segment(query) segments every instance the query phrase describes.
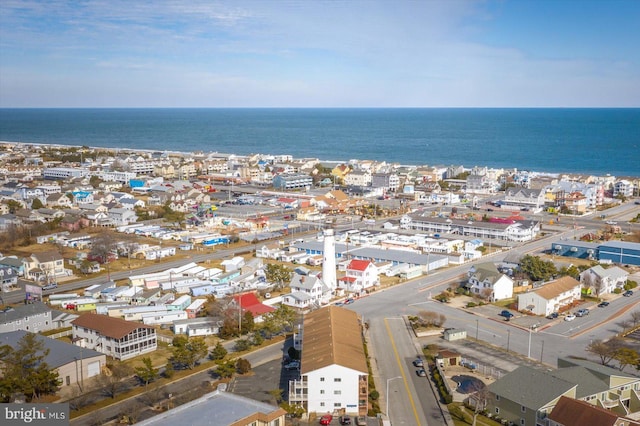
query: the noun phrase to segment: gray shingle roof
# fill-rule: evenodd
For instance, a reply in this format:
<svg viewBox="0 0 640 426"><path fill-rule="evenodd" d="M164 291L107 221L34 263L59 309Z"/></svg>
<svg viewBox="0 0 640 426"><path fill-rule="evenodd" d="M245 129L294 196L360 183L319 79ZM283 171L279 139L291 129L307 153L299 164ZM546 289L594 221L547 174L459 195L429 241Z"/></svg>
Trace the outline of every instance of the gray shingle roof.
<svg viewBox="0 0 640 426"><path fill-rule="evenodd" d="M488 386L488 390L492 393L526 407L535 410L545 406L555 399L576 387L577 385L555 377L544 371L536 370L526 366L520 366L520 367Z"/></svg>
<svg viewBox="0 0 640 426"><path fill-rule="evenodd" d="M43 303L34 303L32 304L18 305L8 310L2 311L0 313L0 323L4 324L12 322L16 320L21 320L25 318L45 313L51 311L51 309Z"/></svg>
<svg viewBox="0 0 640 426"><path fill-rule="evenodd" d="M43 341L45 349L49 349L49 353L45 358L45 362L52 368L57 368L80 359L86 360L95 357L104 355L96 351L90 349L84 348L40 335L36 335L38 341ZM9 345L14 348L17 347L19 340L30 332L19 330L5 333L0 333L0 346L5 345Z"/></svg>
<svg viewBox="0 0 640 426"><path fill-rule="evenodd" d="M609 384L601 379L585 368L580 366L564 368L562 368L552 373L553 376L571 383L576 383L578 386L575 398L583 398L587 396L598 394L609 390Z"/></svg>

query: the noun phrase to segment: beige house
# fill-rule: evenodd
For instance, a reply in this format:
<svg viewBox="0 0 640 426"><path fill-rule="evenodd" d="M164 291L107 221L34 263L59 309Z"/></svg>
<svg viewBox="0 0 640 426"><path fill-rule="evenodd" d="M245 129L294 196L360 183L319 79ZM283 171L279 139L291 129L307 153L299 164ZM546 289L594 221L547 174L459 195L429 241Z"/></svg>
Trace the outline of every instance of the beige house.
<svg viewBox="0 0 640 426"><path fill-rule="evenodd" d="M64 267L64 258L56 251L46 251L48 252L35 253L30 257L25 259L25 278L37 281L53 281L58 277L67 276L68 272Z"/></svg>
<svg viewBox="0 0 640 426"><path fill-rule="evenodd" d="M518 294L518 310L523 311L528 311L536 315L546 316L554 312L559 312L563 307L571 305L574 302L581 299L581 283L569 276L565 276L555 280L551 281L540 287L524 293Z"/></svg>
<svg viewBox="0 0 640 426"><path fill-rule="evenodd" d="M50 368L58 372L61 383L59 387L63 388L77 385L82 390L92 377L99 376L103 368L106 364L106 355L92 350L80 348L74 345L46 337L37 334L37 340L43 343L44 347L48 352L44 360ZM7 345L16 348L23 337L30 333L27 331L20 330L0 334L0 346Z"/></svg>

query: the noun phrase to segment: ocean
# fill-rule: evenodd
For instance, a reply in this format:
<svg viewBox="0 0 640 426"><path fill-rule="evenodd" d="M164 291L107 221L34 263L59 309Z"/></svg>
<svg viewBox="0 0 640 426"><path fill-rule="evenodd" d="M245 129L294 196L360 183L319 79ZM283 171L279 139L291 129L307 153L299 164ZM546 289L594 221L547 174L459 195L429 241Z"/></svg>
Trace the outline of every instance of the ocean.
<svg viewBox="0 0 640 426"><path fill-rule="evenodd" d="M461 108L407 109L150 109L0 109L0 141L188 152L199 151L242 154L289 154L296 158L347 161L352 159L384 161L409 165L462 165L466 167L483 166L553 173L573 173L622 176L640 176L640 109L506 108L477 109Z"/></svg>

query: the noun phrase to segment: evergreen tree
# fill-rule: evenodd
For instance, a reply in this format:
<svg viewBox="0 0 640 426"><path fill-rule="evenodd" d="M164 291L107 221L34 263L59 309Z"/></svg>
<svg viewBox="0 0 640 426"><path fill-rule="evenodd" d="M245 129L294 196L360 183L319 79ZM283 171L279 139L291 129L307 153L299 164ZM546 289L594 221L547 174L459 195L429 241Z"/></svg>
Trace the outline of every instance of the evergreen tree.
<svg viewBox="0 0 640 426"><path fill-rule="evenodd" d="M251 363L247 360L243 358L241 358L237 360L236 364L236 368L239 374L244 374L248 373L251 369Z"/></svg>
<svg viewBox="0 0 640 426"><path fill-rule="evenodd" d="M30 400L45 394L55 393L61 383L58 372L51 369L45 360L50 351L45 348L43 340L33 333L28 333L19 340L15 348L8 345L0 346L0 357L4 365L0 382L0 399L4 402L10 402L11 394L22 393Z"/></svg>
<svg viewBox="0 0 640 426"><path fill-rule="evenodd" d="M135 368L135 373L143 383L144 381L145 387L149 384L148 383L156 379L159 374L157 369L153 367L151 358L147 357L142 358L143 366Z"/></svg>
<svg viewBox="0 0 640 426"><path fill-rule="evenodd" d="M220 360L224 359L228 352L220 342L218 342L209 355L210 359L215 360Z"/></svg>
<svg viewBox="0 0 640 426"><path fill-rule="evenodd" d="M43 203L42 202L39 198L34 198L34 199L31 205L31 209L34 210L40 209L44 207Z"/></svg>
<svg viewBox="0 0 640 426"><path fill-rule="evenodd" d="M175 363L183 366L189 369L193 369L200 359L206 356L208 352L207 346L203 339L199 337L191 339L189 339L185 336L176 336L173 340L173 355L172 359Z"/></svg>

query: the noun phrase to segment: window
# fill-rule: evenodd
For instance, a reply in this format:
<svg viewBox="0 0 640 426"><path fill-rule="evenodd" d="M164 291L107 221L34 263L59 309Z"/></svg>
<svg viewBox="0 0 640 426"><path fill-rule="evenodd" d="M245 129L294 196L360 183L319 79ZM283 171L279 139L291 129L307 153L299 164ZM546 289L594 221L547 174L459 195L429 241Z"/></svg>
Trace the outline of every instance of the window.
<svg viewBox="0 0 640 426"><path fill-rule="evenodd" d="M522 413L526 412L526 407L525 406L521 406L521 412L524 412Z"/></svg>
<svg viewBox="0 0 640 426"><path fill-rule="evenodd" d="M525 426L526 422L525 423L525 419L521 418L520 420L520 424L521 426Z"/></svg>
<svg viewBox="0 0 640 426"><path fill-rule="evenodd" d="M339 408L341 407L341 403L340 402L336 402L335 404L334 402L334 408Z"/></svg>
<svg viewBox="0 0 640 426"><path fill-rule="evenodd" d="M323 407L325 406L325 403L324 402L320 402L320 406Z"/></svg>
<svg viewBox="0 0 640 426"><path fill-rule="evenodd" d="M498 395L496 395L496 401L500 401L500 396Z"/></svg>
<svg viewBox="0 0 640 426"><path fill-rule="evenodd" d="M341 382L341 378L334 378L334 382Z"/></svg>
<svg viewBox="0 0 640 426"><path fill-rule="evenodd" d="M334 390L334 395L341 395L341 390Z"/></svg>
<svg viewBox="0 0 640 426"><path fill-rule="evenodd" d="M495 409L495 413L498 414L500 413L500 410L497 406Z"/></svg>
<svg viewBox="0 0 640 426"><path fill-rule="evenodd" d="M69 386L71 382L70 380L70 376L66 376L66 385Z"/></svg>
<svg viewBox="0 0 640 426"><path fill-rule="evenodd" d="M321 382L324 382L325 380L324 376L323 378L322 376L320 379Z"/></svg>
<svg viewBox="0 0 640 426"><path fill-rule="evenodd" d="M321 389L323 390L320 390L320 394L325 394L325 390Z"/></svg>

